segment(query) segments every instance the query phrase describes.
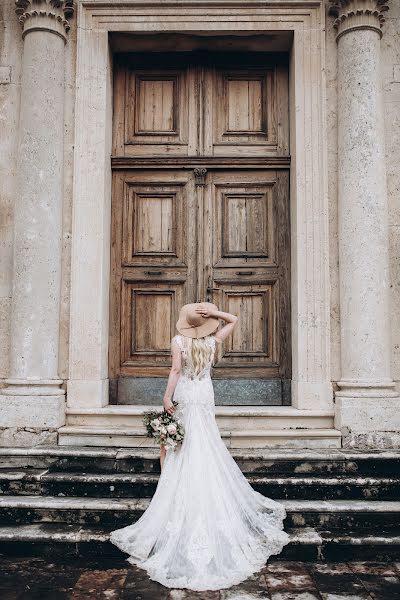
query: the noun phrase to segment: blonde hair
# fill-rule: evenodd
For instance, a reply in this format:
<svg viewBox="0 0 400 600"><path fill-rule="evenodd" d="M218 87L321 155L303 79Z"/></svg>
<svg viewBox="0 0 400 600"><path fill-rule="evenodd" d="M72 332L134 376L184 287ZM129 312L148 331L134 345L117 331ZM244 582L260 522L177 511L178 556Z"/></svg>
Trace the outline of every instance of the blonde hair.
<svg viewBox="0 0 400 600"><path fill-rule="evenodd" d="M212 352L212 348L210 346L207 339L210 336L205 336L201 338L187 338L192 340L188 344L187 351L186 353L187 361L191 371L197 375L201 372L210 360Z"/></svg>

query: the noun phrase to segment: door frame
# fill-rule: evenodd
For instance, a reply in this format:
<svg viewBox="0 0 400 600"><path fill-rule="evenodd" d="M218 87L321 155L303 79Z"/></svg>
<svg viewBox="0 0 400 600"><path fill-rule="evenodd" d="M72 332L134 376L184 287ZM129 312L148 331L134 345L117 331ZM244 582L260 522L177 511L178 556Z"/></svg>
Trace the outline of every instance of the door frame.
<svg viewBox="0 0 400 600"><path fill-rule="evenodd" d="M67 385L67 401L70 408L99 408L107 405L109 396L108 361L110 268L112 100L112 54L109 42L109 33L119 31L144 34L171 32L193 32L217 36L228 31L246 34L293 33L293 43L290 55L289 79L291 179L290 186L291 240L291 272L292 406L301 409L328 409L333 407L333 393L330 372L330 319L329 248L325 79L325 6L322 0L287 0L267 5L256 0L247 0L244 7L231 0L210 1L202 12L197 0L178 0L167 3L153 1L145 6L136 0L126 0L115 5L103 0L84 0L78 4L77 52L71 279L69 374Z"/></svg>

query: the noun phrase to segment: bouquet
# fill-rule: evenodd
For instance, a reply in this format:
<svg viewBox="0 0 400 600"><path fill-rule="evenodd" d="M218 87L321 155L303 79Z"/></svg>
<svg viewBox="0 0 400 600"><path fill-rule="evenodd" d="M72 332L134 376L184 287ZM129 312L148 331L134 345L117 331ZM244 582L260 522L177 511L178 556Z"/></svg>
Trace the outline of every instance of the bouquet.
<svg viewBox="0 0 400 600"><path fill-rule="evenodd" d="M175 449L178 444L182 442L184 435L184 427L180 419L176 419L165 410L160 412L155 410L143 412L143 421L147 431L147 436L155 438L157 443L166 447ZM174 407L178 404L176 401L172 400Z"/></svg>

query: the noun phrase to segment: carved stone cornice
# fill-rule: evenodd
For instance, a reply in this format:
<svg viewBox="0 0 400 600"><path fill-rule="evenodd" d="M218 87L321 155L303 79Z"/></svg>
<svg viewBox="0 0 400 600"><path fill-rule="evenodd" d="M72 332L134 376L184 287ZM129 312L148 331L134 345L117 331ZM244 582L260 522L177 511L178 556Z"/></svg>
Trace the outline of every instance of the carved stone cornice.
<svg viewBox="0 0 400 600"><path fill-rule="evenodd" d="M337 31L336 40L345 33L357 29L370 29L374 30L382 37L381 27L385 20L384 12L388 10L388 5L387 0L331 0L331 5L328 13L335 16L334 26Z"/></svg>
<svg viewBox="0 0 400 600"><path fill-rule="evenodd" d="M15 11L18 16L23 29L23 37L30 31L45 30L59 35L65 40L70 27L70 21L74 12L74 0L15 0L16 7Z"/></svg>

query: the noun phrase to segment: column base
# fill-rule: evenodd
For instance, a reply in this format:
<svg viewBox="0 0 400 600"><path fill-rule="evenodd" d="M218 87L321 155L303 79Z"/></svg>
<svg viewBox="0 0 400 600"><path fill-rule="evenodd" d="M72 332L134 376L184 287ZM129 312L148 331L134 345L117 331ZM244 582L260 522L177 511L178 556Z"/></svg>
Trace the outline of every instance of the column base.
<svg viewBox="0 0 400 600"><path fill-rule="evenodd" d="M337 392L335 396L335 428L341 431L343 447L348 448L372 449L389 448L400 448L400 397L393 392L387 391L386 396L382 390L374 396L369 391L364 393L359 389L356 394L350 395L349 390Z"/></svg>

